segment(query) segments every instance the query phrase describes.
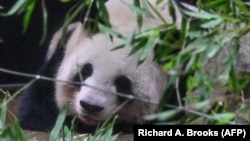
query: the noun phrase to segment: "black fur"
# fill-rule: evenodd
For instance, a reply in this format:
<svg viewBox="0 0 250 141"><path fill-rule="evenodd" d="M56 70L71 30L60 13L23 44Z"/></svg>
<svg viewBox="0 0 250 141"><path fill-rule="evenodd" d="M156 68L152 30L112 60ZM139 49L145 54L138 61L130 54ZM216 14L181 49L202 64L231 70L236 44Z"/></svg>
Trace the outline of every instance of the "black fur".
<svg viewBox="0 0 250 141"><path fill-rule="evenodd" d="M39 79L33 84L23 93L20 101L21 101L18 111L18 119L19 117L21 127L24 129L39 131L49 131L54 125L58 114L58 110L55 102L53 96L54 98L54 82L52 81L43 80ZM55 73L58 68L63 56L64 49L62 48L58 48L54 55L52 57L38 72L39 75L53 78Z"/></svg>

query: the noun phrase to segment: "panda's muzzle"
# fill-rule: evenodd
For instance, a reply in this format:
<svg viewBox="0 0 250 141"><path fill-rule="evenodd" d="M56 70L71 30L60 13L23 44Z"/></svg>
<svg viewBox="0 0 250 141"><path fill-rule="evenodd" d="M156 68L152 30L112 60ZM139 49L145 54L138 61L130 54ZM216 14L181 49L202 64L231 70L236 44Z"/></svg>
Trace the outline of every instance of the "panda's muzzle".
<svg viewBox="0 0 250 141"><path fill-rule="evenodd" d="M91 104L81 100L80 103L81 107L86 111L89 113L94 113L101 112L104 108L104 107L97 105Z"/></svg>

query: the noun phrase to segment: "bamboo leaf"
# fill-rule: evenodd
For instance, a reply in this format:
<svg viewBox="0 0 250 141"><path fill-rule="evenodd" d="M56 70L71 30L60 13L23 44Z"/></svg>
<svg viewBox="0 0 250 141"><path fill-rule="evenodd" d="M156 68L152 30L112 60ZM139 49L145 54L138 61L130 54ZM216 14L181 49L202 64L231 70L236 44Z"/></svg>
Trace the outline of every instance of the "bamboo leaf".
<svg viewBox="0 0 250 141"><path fill-rule="evenodd" d="M22 7L26 5L27 1L28 0L18 0L7 13L1 13L1 16L9 16L17 13Z"/></svg>
<svg viewBox="0 0 250 141"><path fill-rule="evenodd" d="M24 16L23 25L24 33L26 31L29 25L32 13L36 4L36 0L30 0L27 6L26 11Z"/></svg>
<svg viewBox="0 0 250 141"><path fill-rule="evenodd" d="M218 26L223 23L224 20L221 18L216 18L218 19L211 20L201 25L201 27L206 28L213 28L217 26Z"/></svg>
<svg viewBox="0 0 250 141"><path fill-rule="evenodd" d="M178 109L171 109L173 110L169 110L164 112L159 113L146 116L145 115L145 120L157 120L164 121L168 120L172 118L180 112Z"/></svg>
<svg viewBox="0 0 250 141"><path fill-rule="evenodd" d="M184 11L184 13L192 17L200 19L208 19L206 20L221 18L216 14L214 12L214 14L206 12L202 11L204 12L198 12Z"/></svg>
<svg viewBox="0 0 250 141"><path fill-rule="evenodd" d="M99 23L98 25L98 29L99 28L101 32L106 33L110 35L118 38L125 39L125 37L121 34L111 29L111 28Z"/></svg>
<svg viewBox="0 0 250 141"><path fill-rule="evenodd" d="M209 119L212 120L209 122L213 122L211 123L219 125L222 124L226 124L230 122L231 121L236 118L236 114L235 113L231 113L228 112L219 114L211 115Z"/></svg>
<svg viewBox="0 0 250 141"><path fill-rule="evenodd" d="M47 34L47 30L48 16L47 10L45 4L45 0L42 0L42 6L43 20L43 30L41 38L39 42L40 45L44 43L46 39Z"/></svg>
<svg viewBox="0 0 250 141"><path fill-rule="evenodd" d="M66 116L66 110L67 112L66 107L65 105L61 110L58 117L56 122L55 125L50 133L49 140L50 141L56 141L58 139L61 128L62 129L64 121Z"/></svg>

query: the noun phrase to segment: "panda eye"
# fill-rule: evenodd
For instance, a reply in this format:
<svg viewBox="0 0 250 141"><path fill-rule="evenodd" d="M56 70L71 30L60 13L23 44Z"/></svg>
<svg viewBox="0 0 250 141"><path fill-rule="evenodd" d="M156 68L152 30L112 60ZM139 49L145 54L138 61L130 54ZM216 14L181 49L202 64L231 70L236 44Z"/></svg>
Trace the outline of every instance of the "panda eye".
<svg viewBox="0 0 250 141"><path fill-rule="evenodd" d="M116 91L119 93L128 94L133 95L131 82L129 78L126 76L123 75L119 76L115 79L114 84L116 88ZM118 100L121 101L125 101L126 99L125 97L119 96L118 95Z"/></svg>
<svg viewBox="0 0 250 141"><path fill-rule="evenodd" d="M93 69L92 65L93 64L87 63L82 67L81 71L76 74L73 78L73 82L81 82L85 80L92 75L93 71Z"/></svg>

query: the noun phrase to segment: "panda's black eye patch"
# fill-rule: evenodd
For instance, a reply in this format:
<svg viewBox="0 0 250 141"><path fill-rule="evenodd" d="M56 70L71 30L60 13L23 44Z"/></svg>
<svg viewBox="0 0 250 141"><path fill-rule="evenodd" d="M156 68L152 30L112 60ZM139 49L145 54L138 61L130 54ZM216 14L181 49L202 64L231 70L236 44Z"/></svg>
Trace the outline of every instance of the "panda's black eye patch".
<svg viewBox="0 0 250 141"><path fill-rule="evenodd" d="M131 81L127 76L121 75L119 76L115 79L114 84L116 88L116 90L119 94L120 93L126 94L133 95L132 89L132 85ZM126 98L121 96L118 96L118 100L122 101L126 100Z"/></svg>
<svg viewBox="0 0 250 141"><path fill-rule="evenodd" d="M82 68L80 72L79 72L73 77L73 81L76 82L81 82L85 80L92 75L93 71L93 67L92 64L88 63L86 63Z"/></svg>

